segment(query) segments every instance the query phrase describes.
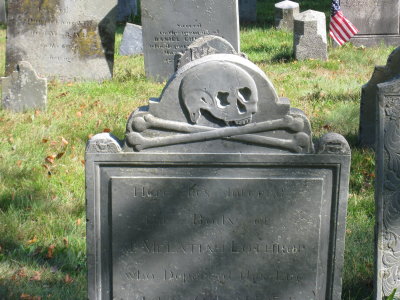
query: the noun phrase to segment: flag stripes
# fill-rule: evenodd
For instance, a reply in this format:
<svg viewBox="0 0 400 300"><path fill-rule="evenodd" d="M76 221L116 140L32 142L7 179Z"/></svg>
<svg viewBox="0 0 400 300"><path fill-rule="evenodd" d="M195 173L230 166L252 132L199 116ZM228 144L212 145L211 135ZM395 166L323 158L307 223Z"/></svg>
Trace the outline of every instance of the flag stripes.
<svg viewBox="0 0 400 300"><path fill-rule="evenodd" d="M337 44L342 45L353 37L354 35L358 33L358 29L347 19L343 15L343 14L340 10L339 4L334 0L332 6L333 13L329 27L329 35Z"/></svg>

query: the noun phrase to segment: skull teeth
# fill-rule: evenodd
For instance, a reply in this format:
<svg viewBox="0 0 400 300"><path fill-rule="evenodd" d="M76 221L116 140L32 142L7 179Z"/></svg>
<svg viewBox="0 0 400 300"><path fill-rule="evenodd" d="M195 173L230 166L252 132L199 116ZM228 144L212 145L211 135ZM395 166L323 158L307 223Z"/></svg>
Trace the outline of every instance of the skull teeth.
<svg viewBox="0 0 400 300"><path fill-rule="evenodd" d="M242 126L250 123L251 121L251 117L248 118L234 121L236 125Z"/></svg>

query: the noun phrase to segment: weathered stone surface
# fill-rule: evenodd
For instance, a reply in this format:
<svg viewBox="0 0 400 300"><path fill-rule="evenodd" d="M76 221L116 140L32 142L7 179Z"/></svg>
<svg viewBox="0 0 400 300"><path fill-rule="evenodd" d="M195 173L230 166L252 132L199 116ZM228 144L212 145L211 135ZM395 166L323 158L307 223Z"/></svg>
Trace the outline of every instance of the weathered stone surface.
<svg viewBox="0 0 400 300"><path fill-rule="evenodd" d="M5 0L0 0L0 23L2 24L6 24L7 22L6 11L6 7Z"/></svg>
<svg viewBox="0 0 400 300"><path fill-rule="evenodd" d="M193 1L182 0L168 1L148 0L141 2L143 34L145 69L147 77L157 81L163 81L168 79L174 73L175 67L175 55L179 52L184 52L189 45L198 38L205 35L215 35L223 37L232 44L237 52L240 48L239 29L238 6L237 0L223 0L217 1L213 0Z"/></svg>
<svg viewBox="0 0 400 300"><path fill-rule="evenodd" d="M239 13L240 21L247 22L255 22L257 19L257 10L256 5L257 1L255 0L239 0Z"/></svg>
<svg viewBox="0 0 400 300"><path fill-rule="evenodd" d="M29 61L40 76L65 80L85 79L90 80L100 80L111 78L113 67L116 0L101 0L65 1L67 0L41 1L35 0L31 1L9 0L8 6L7 46L6 53L6 75L10 74L17 62L24 60Z"/></svg>
<svg viewBox="0 0 400 300"><path fill-rule="evenodd" d="M398 78L377 85L377 121L378 131L376 150L376 191L375 196L377 213L376 214L376 251L375 264L376 268L375 273L375 300L383 300L392 293L394 289L397 289L395 300L400 296L400 284L398 271L400 267L400 170L400 101L400 79Z"/></svg>
<svg viewBox="0 0 400 300"><path fill-rule="evenodd" d="M28 62L23 61L16 65L16 69L12 72L10 76L1 78L2 88L2 102L4 108L17 112L23 112L30 109L45 109L47 100L47 79L38 77L35 71Z"/></svg>
<svg viewBox="0 0 400 300"><path fill-rule="evenodd" d="M400 44L399 17L399 0L341 0L340 3L343 14L359 29L359 33L351 39L351 42L357 45L372 46L381 44L382 42L386 44L398 46Z"/></svg>
<svg viewBox="0 0 400 300"><path fill-rule="evenodd" d="M118 0L117 19L117 21L122 22L124 22L129 21L130 16L136 16L138 13L138 9L137 0Z"/></svg>
<svg viewBox="0 0 400 300"><path fill-rule="evenodd" d="M305 12L295 15L294 24L294 48L295 58L299 60L310 59L317 59L326 60L328 56L327 53L326 24L325 14L321 12L310 10L305 11Z"/></svg>
<svg viewBox="0 0 400 300"><path fill-rule="evenodd" d="M275 27L278 29L284 29L289 31L293 31L294 23L294 16L298 14L299 14L300 11L299 4L295 2L287 0L283 1L275 4Z"/></svg>
<svg viewBox="0 0 400 300"><path fill-rule="evenodd" d="M142 31L142 27L138 25L129 23L126 23L119 51L119 54L125 56L131 55L142 54L143 52L143 44Z"/></svg>
<svg viewBox="0 0 400 300"><path fill-rule="evenodd" d="M238 54L231 44L223 38L216 36L211 35L207 35L199 38L192 43L184 52L176 55L176 70L181 67L192 61L208 55L215 54Z"/></svg>
<svg viewBox="0 0 400 300"><path fill-rule="evenodd" d="M159 99L152 99L147 107L140 108L131 115L127 123L126 139L121 141L107 134L96 136L88 142L86 155L88 280L89 299L202 299L206 300L259 299L296 299L341 300L341 273L343 258L350 150L344 137L328 134L322 138L314 152L309 122L302 111L290 108L287 98L280 99L271 83L262 70L241 56L229 54L213 54L192 61L180 68L171 78Z"/></svg>
<svg viewBox="0 0 400 300"><path fill-rule="evenodd" d="M396 48L388 58L386 66L376 66L372 76L368 83L365 84L362 88L360 107L360 120L359 141L362 146L375 147L376 137L376 129L377 125L376 118L378 95L378 84L390 81L400 75L400 47Z"/></svg>

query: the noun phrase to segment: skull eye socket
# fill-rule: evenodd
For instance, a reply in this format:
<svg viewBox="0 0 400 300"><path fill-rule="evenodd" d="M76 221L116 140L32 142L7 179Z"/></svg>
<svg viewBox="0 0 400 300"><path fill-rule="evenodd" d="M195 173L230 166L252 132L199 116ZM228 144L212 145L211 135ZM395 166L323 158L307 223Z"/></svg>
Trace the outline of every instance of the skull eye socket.
<svg viewBox="0 0 400 300"><path fill-rule="evenodd" d="M216 99L218 107L225 107L229 105L230 104L228 100L229 94L228 92L218 92Z"/></svg>
<svg viewBox="0 0 400 300"><path fill-rule="evenodd" d="M237 104L238 110L240 114L243 114L247 112L246 106L240 101L238 99Z"/></svg>
<svg viewBox="0 0 400 300"><path fill-rule="evenodd" d="M248 102L250 100L251 96L252 93L250 89L246 87L239 89L239 93L242 97L241 101L242 99L244 102Z"/></svg>

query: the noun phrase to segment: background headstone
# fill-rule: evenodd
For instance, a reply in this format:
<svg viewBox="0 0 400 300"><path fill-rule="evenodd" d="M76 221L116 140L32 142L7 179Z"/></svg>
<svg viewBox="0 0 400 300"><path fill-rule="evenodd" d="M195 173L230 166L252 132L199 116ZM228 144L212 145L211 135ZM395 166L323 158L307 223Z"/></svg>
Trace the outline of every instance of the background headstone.
<svg viewBox="0 0 400 300"><path fill-rule="evenodd" d="M201 37L196 40L186 49L184 53L176 54L176 66L175 70L183 66L192 61L208 55L215 54L238 54L231 44L223 38L216 36L209 35Z"/></svg>
<svg viewBox="0 0 400 300"><path fill-rule="evenodd" d="M343 14L352 22L359 31L359 33L352 38L350 41L356 45L372 46L381 44L382 42L389 45L399 46L400 42L400 29L399 25L400 19L399 0L341 0L340 3Z"/></svg>
<svg viewBox="0 0 400 300"><path fill-rule="evenodd" d="M90 0L74 1L58 0L41 2L37 0L31 1L8 0L8 18L6 56L6 75L11 73L16 63L23 60L29 61L39 76L64 80L86 79L91 80L104 80L112 77L114 57L114 44L116 0Z"/></svg>
<svg viewBox="0 0 400 300"><path fill-rule="evenodd" d="M180 68L166 85L160 98L151 100L148 107L139 108L129 117L125 141L120 141L108 133L97 135L88 142L86 154L88 281L89 299L202 299L206 300L257 299L341 300L341 272L343 264L345 225L350 159L350 149L344 138L333 133L323 136L314 152L309 122L301 110L291 109L288 100L278 98L276 91L262 70L241 56L228 54L213 54L193 61Z"/></svg>
<svg viewBox="0 0 400 300"><path fill-rule="evenodd" d="M256 0L239 0L239 13L240 21L247 22L256 22L257 18L257 10L256 6L257 2Z"/></svg>
<svg viewBox="0 0 400 300"><path fill-rule="evenodd" d="M362 146L375 147L376 137L376 129L377 123L376 123L378 84L390 81L400 75L400 47L394 50L388 58L386 66L376 66L372 76L368 83L365 84L362 88L360 107L360 118L359 141Z"/></svg>
<svg viewBox="0 0 400 300"><path fill-rule="evenodd" d="M6 8L6 4L5 0L0 0L0 22L1 24L5 24L7 23Z"/></svg>
<svg viewBox="0 0 400 300"><path fill-rule="evenodd" d="M299 60L308 59L316 59L327 60L328 55L327 52L326 23L325 13L311 10L308 10L299 14L295 15L294 24L294 48L295 58Z"/></svg>
<svg viewBox="0 0 400 300"><path fill-rule="evenodd" d="M287 0L286 0L275 4L275 27L278 29L284 29L289 31L293 31L294 23L294 16L298 14L299 14L300 11L299 4L295 2Z"/></svg>
<svg viewBox="0 0 400 300"><path fill-rule="evenodd" d="M189 45L198 38L205 35L216 35L225 38L228 42L232 44L237 52L240 48L239 29L238 6L237 0L221 0L217 1L213 0L193 1L182 0L168 1L148 0L141 3L143 34L143 40L145 69L147 77L157 81L163 81L168 79L174 73L175 67L175 54L179 52L184 52Z"/></svg>
<svg viewBox="0 0 400 300"><path fill-rule="evenodd" d="M137 0L118 0L117 19L117 21L122 22L130 21L131 16L136 16L138 13L138 5Z"/></svg>
<svg viewBox="0 0 400 300"><path fill-rule="evenodd" d="M40 109L42 110L46 108L47 96L47 79L38 77L35 71L28 62L22 61L16 65L16 69L11 73L9 77L1 77L2 89L2 102L4 108L17 112L23 112L30 109Z"/></svg>
<svg viewBox="0 0 400 300"><path fill-rule="evenodd" d="M398 78L387 82L378 84L377 91L379 105L377 105L377 120L378 132L376 148L376 188L375 197L377 213L376 211L375 241L377 242L375 252L375 300L385 300L396 288L397 290L394 300L400 298L400 283L399 278L400 258L400 145L400 79Z"/></svg>
<svg viewBox="0 0 400 300"><path fill-rule="evenodd" d="M120 45L119 54L125 56L131 55L142 54L143 52L143 44L142 31L142 27L138 25L129 23L126 23L126 25L123 33L122 40Z"/></svg>

